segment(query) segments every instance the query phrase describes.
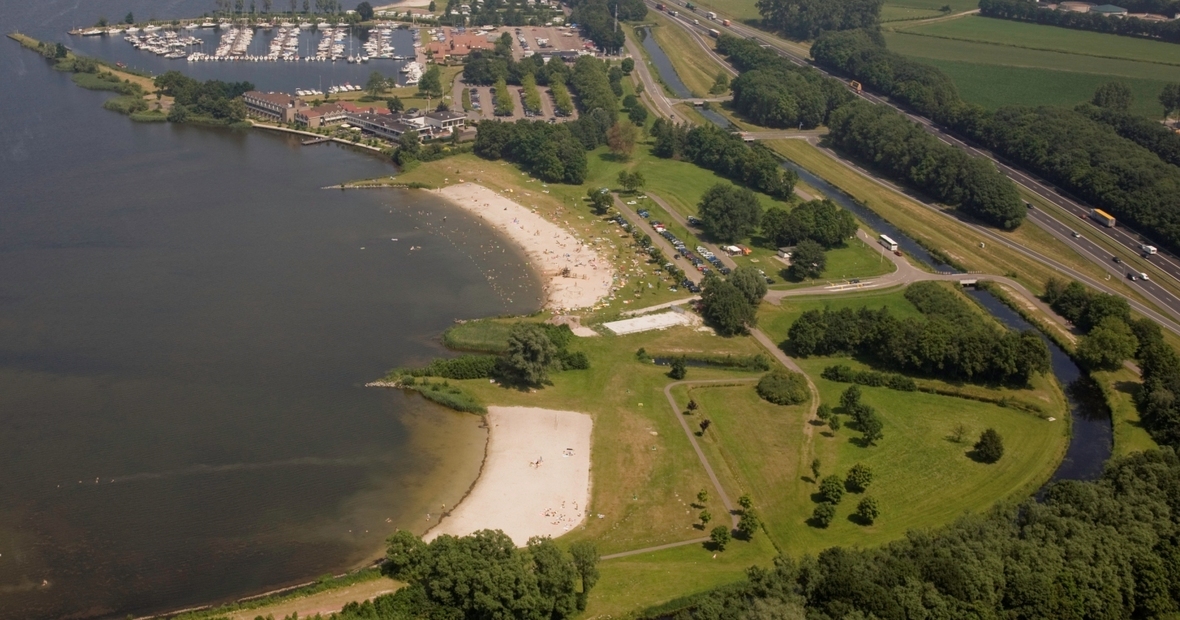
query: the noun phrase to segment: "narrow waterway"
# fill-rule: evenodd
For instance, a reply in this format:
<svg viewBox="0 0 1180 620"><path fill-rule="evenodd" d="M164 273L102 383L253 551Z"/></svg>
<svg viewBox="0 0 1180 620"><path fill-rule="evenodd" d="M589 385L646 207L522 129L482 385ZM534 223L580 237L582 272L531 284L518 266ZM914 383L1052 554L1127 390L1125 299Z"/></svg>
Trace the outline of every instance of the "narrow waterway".
<svg viewBox="0 0 1180 620"><path fill-rule="evenodd" d="M1050 481L1069 480L1093 480L1099 477L1112 452L1113 433L1110 411L1099 388L1094 383L1061 348L1043 335L1039 334L1049 348L1053 373L1064 389L1071 418L1071 440L1066 454ZM989 292L981 290L970 290L970 294L1001 323L1010 328L1021 330L1036 328L1016 312L1001 302Z"/></svg>
<svg viewBox="0 0 1180 620"><path fill-rule="evenodd" d="M649 27L644 30L645 35L642 42L656 69L659 77L672 93L681 99L692 98L694 95L684 83L676 71L670 59L658 44ZM712 123L722 128L728 129L730 125L729 120L717 112L697 106L696 111Z"/></svg>

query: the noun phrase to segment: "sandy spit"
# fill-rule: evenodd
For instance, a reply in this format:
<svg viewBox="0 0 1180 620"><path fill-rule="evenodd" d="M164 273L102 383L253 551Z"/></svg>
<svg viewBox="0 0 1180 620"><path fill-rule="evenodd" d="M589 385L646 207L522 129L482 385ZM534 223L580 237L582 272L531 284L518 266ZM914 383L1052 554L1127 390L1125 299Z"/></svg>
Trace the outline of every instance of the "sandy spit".
<svg viewBox="0 0 1180 620"><path fill-rule="evenodd" d="M442 534L461 536L483 529L501 529L521 547L533 536L550 536L555 538L573 529L585 519L590 490L590 449L592 422L590 415L574 412L522 407L489 407L486 418L489 429L489 444L482 472L468 496L424 536L426 541L432 540Z"/></svg>
<svg viewBox="0 0 1180 620"><path fill-rule="evenodd" d="M480 217L506 234L523 249L540 272L545 283L546 308L559 311L592 307L601 299L609 295L614 274L612 266L591 247L582 243L567 230L505 196L475 183L461 183L438 190L437 194ZM562 270L569 268L569 277L562 276Z"/></svg>

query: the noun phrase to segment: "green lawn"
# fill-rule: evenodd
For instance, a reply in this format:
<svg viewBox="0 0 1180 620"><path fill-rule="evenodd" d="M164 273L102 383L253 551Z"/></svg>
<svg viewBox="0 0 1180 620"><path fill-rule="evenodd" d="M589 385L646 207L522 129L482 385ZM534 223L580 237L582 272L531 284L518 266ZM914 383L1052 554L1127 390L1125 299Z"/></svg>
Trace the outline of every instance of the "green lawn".
<svg viewBox="0 0 1180 620"><path fill-rule="evenodd" d="M1122 368L1117 371L1094 372L1091 376L1099 383L1111 408L1114 439L1113 456L1121 456L1134 452L1158 448L1157 444L1140 424L1138 412L1133 401L1134 395L1140 387L1141 383L1140 377L1126 368Z"/></svg>
<svg viewBox="0 0 1180 620"><path fill-rule="evenodd" d="M965 99L992 108L1004 105L1072 105L1089 99L1098 84L1115 80L1128 82L1135 94L1134 110L1154 117L1163 112L1156 99L1164 83L1180 81L1180 50L1172 44L977 17L965 18L918 25L884 33L888 47L892 50L939 67L953 79Z"/></svg>
<svg viewBox="0 0 1180 620"><path fill-rule="evenodd" d="M900 0L898 1L886 1L883 8L902 7L917 9L922 9L941 12L941 8L945 5L950 5L952 14L972 10L978 8L978 0Z"/></svg>
<svg viewBox="0 0 1180 620"><path fill-rule="evenodd" d="M869 278L893 272L893 263L883 258L882 254L866 246L858 239L854 239L844 246L826 251L827 267L822 277L818 280L795 282L788 281L783 273L787 267L775 256L775 252L759 248L749 257L738 257L734 259L739 265L749 263L751 258L760 262L751 265L764 270L770 276L779 281L770 288L784 289L814 286L827 282Z"/></svg>
<svg viewBox="0 0 1180 620"><path fill-rule="evenodd" d="M661 13L656 11L649 11L649 19L657 25L650 30L657 42L668 56L678 76L694 96L701 97L711 96L709 92L717 75L723 71L722 67L701 51L695 40L682 28L675 25ZM655 72L655 66L649 67Z"/></svg>
<svg viewBox="0 0 1180 620"><path fill-rule="evenodd" d="M969 41L983 42L1042 51L1055 51L1086 56L1123 59L1148 63L1180 66L1180 47L1172 43L1043 25L991 18L974 15L957 19L898 27L902 32Z"/></svg>
<svg viewBox="0 0 1180 620"><path fill-rule="evenodd" d="M944 14L937 9L919 8L908 6L904 6L889 4L885 4L881 10L880 19L882 23L896 22L923 19L937 17Z"/></svg>
<svg viewBox="0 0 1180 620"><path fill-rule="evenodd" d="M746 21L761 21L761 16L757 9L757 0L698 0L694 3L698 6L698 15L710 10L720 13L719 17L735 19ZM683 15L688 12L681 6L674 6L681 3L677 1L670 5L675 10L679 9Z"/></svg>

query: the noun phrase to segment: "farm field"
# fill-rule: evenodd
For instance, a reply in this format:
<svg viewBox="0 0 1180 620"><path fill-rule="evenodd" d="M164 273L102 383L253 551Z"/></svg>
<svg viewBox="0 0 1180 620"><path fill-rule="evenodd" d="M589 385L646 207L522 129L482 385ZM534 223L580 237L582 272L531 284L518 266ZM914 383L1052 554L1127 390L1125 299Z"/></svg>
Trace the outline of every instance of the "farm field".
<svg viewBox="0 0 1180 620"><path fill-rule="evenodd" d="M888 47L892 50L938 67L950 76L966 100L991 108L1007 105L1051 105L1070 106L1088 100L1097 86L1108 81L1122 81L1131 86L1135 97L1133 111L1152 116L1162 115L1162 108L1155 99L1165 83L1180 81L1180 46L1115 36L970 16L959 19L897 27L884 33Z"/></svg>

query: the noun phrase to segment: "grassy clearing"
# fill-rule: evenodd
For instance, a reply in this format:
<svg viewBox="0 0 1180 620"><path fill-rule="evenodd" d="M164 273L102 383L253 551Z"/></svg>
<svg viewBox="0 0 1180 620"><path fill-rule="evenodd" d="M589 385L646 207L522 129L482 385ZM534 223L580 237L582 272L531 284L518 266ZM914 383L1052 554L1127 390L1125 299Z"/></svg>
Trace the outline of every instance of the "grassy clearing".
<svg viewBox="0 0 1180 620"><path fill-rule="evenodd" d="M1135 452L1158 448L1155 442L1141 425L1138 412L1132 401L1141 384L1139 376L1124 367L1116 371L1110 372L1106 371L1090 373L1100 386L1111 408L1114 437L1113 456L1122 456Z"/></svg>
<svg viewBox="0 0 1180 620"><path fill-rule="evenodd" d="M718 12L720 18L726 18L737 19L749 22L756 21L760 22L761 16L757 9L757 0L699 0L695 3L698 7L698 13L703 15L704 12L710 10ZM681 6L673 6L674 9L678 9L683 13L688 13Z"/></svg>
<svg viewBox="0 0 1180 620"><path fill-rule="evenodd" d="M1089 56L1058 51L1047 51L974 41L947 39L915 34L909 31L884 32L889 49L905 55L921 59L945 71L954 81L965 99L992 108L1004 105L1071 105L1088 100L1098 85L1110 81L1123 81L1132 87L1135 97L1132 111L1151 116L1161 116L1162 110L1156 99L1164 83L1180 81L1180 66L1116 58ZM968 18L935 24L954 24ZM1033 27L1059 30L1047 26Z"/></svg>
<svg viewBox="0 0 1180 620"><path fill-rule="evenodd" d="M682 28L672 24L670 20L657 11L649 11L649 18L657 25L650 30L657 42L668 56L678 76L695 97L709 97L709 92L717 75L723 71L722 67L701 51L695 40Z"/></svg>
<svg viewBox="0 0 1180 620"><path fill-rule="evenodd" d="M941 11L934 9L919 8L886 4L881 9L880 19L882 23L898 22L931 18L943 15Z"/></svg>
<svg viewBox="0 0 1180 620"><path fill-rule="evenodd" d="M1044 282L1056 272L1040 263L990 240L957 221L935 216L915 200L869 179L832 158L814 146L799 140L780 140L766 142L775 150L838 187L929 247L939 249L970 270L1014 277L1035 293L1042 290ZM1047 235L1038 234L1033 224L1025 224L1015 231L999 232L1014 244L1027 247L1099 280L1106 279L1106 273L1068 246ZM1111 280L1108 284L1116 290L1145 302L1136 291L1122 283Z"/></svg>
<svg viewBox="0 0 1180 620"><path fill-rule="evenodd" d="M893 264L876 251L867 247L858 239L854 239L845 246L826 251L827 267L820 281L812 280L800 282L788 281L783 272L788 268L773 252L760 247L749 257L735 257L734 261L740 264L750 263L755 267L762 269L779 282L769 287L773 289L785 289L814 286L823 281L837 281L868 278L894 272Z"/></svg>
<svg viewBox="0 0 1180 620"><path fill-rule="evenodd" d="M584 618L596 618L627 617L629 613L744 579L746 569L752 565L768 566L776 552L767 538L761 535L750 542L735 540L721 553L705 551L701 545L692 545L623 558L608 560L599 564L601 578L591 596Z"/></svg>
<svg viewBox="0 0 1180 620"><path fill-rule="evenodd" d="M897 2L886 2L883 8L896 7L903 7L915 9L923 9L942 13L941 8L945 5L951 6L951 13L957 13L972 10L978 8L978 0L902 0Z"/></svg>
<svg viewBox="0 0 1180 620"><path fill-rule="evenodd" d="M953 39L989 43L1034 50L1055 51L1078 55L1131 60L1153 64L1180 65L1180 46L1166 42L998 19L974 15L958 19L898 27L902 32Z"/></svg>

